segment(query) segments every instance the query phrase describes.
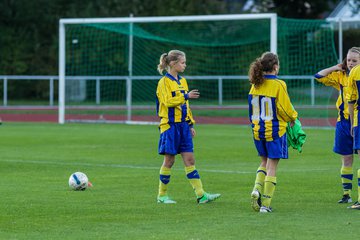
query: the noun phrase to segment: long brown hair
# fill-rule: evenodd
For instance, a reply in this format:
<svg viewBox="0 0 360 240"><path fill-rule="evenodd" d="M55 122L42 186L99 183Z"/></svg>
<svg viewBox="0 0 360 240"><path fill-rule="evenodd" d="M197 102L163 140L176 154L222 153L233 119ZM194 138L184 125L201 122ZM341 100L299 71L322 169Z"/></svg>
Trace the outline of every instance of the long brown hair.
<svg viewBox="0 0 360 240"><path fill-rule="evenodd" d="M274 70L274 66L279 64L279 60L277 55L273 53L269 52L264 52L261 57L256 59L254 62L252 62L250 66L248 76L249 74L249 82L255 86L256 87L260 86L264 81L264 72L270 72Z"/></svg>

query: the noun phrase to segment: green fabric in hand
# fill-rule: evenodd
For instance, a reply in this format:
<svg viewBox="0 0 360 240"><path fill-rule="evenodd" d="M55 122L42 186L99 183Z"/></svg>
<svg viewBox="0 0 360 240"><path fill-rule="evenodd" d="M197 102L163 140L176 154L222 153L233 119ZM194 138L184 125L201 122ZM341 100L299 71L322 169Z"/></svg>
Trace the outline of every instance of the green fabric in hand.
<svg viewBox="0 0 360 240"><path fill-rule="evenodd" d="M291 127L289 122L286 129L287 137L287 143L289 148L290 146L294 149L298 150L301 154L302 151L302 147L306 140L306 133L302 130L302 126L300 121L298 120L300 119L296 119L295 122L294 126Z"/></svg>

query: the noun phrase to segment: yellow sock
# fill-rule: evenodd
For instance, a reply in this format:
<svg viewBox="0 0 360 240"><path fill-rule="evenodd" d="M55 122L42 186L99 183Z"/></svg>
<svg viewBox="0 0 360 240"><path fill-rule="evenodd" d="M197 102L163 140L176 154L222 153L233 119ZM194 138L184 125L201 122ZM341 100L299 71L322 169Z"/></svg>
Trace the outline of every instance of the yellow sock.
<svg viewBox="0 0 360 240"><path fill-rule="evenodd" d="M358 182L358 202L360 202L360 170L359 168L357 172Z"/></svg>
<svg viewBox="0 0 360 240"><path fill-rule="evenodd" d="M266 173L266 168L264 167L259 167L257 170L255 182L254 189L256 189L261 193L259 194L263 194L264 184Z"/></svg>
<svg viewBox="0 0 360 240"><path fill-rule="evenodd" d="M275 190L276 182L276 177L270 176L266 176L265 179L264 188L264 192L262 196L262 205L268 207L270 207L271 201Z"/></svg>
<svg viewBox="0 0 360 240"><path fill-rule="evenodd" d="M159 189L159 196L163 196L167 195L167 188L169 181L170 183L171 169L163 166L160 168L160 172Z"/></svg>
<svg viewBox="0 0 360 240"><path fill-rule="evenodd" d="M351 196L352 187L353 173L353 168L351 167L346 167L342 166L341 171L341 178L344 194L344 195L347 194Z"/></svg>
<svg viewBox="0 0 360 240"><path fill-rule="evenodd" d="M194 165L192 166L185 167L185 171L188 179L194 190L197 197L199 197L203 196L204 192L200 176Z"/></svg>

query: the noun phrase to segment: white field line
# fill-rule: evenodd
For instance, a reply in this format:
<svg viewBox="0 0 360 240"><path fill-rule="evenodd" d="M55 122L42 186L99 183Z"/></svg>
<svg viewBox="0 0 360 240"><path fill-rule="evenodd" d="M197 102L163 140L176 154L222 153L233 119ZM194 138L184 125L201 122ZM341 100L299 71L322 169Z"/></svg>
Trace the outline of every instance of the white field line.
<svg viewBox="0 0 360 240"><path fill-rule="evenodd" d="M69 163L63 162L41 161L22 160L0 160L0 162L27 164L53 165L70 166L83 166L94 167L117 168L135 169L152 170L160 170L160 163L158 167L129 165L125 164L103 164L85 163L81 163L73 162ZM204 169L202 168L198 171L203 172L219 173L232 174L253 174L256 172L256 168L254 171L245 171L227 170L215 169L217 170L208 169ZM332 168L323 168L319 169L287 169L280 172L295 172L293 173L302 172L308 172L329 171L334 169ZM174 167L172 170L180 171L184 171L183 168L178 168Z"/></svg>

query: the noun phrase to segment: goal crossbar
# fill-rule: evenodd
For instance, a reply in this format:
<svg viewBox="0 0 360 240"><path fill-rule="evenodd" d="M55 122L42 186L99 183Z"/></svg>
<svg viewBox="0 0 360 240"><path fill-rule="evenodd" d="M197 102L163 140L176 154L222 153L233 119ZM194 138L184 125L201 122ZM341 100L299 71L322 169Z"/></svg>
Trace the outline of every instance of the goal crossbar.
<svg viewBox="0 0 360 240"><path fill-rule="evenodd" d="M177 22L200 21L219 21L240 20L263 19L272 19L278 16L274 13L269 13L265 14L237 14L215 15L208 15L186 16L175 16L153 17L133 17L111 18L88 18L60 19L60 24L84 24L89 23L87 24L94 23L138 23L161 22Z"/></svg>

